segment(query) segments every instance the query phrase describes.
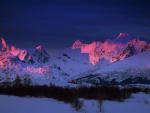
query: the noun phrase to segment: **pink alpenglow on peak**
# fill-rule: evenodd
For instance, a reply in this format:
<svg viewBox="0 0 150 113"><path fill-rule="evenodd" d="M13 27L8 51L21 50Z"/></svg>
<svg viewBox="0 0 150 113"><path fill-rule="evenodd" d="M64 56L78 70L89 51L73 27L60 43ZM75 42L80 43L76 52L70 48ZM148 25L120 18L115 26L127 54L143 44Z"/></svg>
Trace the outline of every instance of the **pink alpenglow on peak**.
<svg viewBox="0 0 150 113"><path fill-rule="evenodd" d="M76 40L73 45L72 48L73 49L79 49L80 48L81 49L81 53L90 53L96 48L100 48L98 47L102 46L102 43L98 41L97 42L95 41L90 44L84 44L82 43L78 40Z"/></svg>
<svg viewBox="0 0 150 113"><path fill-rule="evenodd" d="M83 45L81 41L77 40L76 40L73 45L72 48L73 49L77 49L82 47Z"/></svg>
<svg viewBox="0 0 150 113"><path fill-rule="evenodd" d="M37 45L36 50L41 51L42 50L42 46L38 46Z"/></svg>
<svg viewBox="0 0 150 113"><path fill-rule="evenodd" d="M4 39L1 37L1 43L3 47L7 48L7 45Z"/></svg>
<svg viewBox="0 0 150 113"><path fill-rule="evenodd" d="M118 37L112 40L113 43L118 44L126 44L130 41L137 38L134 38L136 37L129 35L131 34L125 33L120 33Z"/></svg>
<svg viewBox="0 0 150 113"><path fill-rule="evenodd" d="M11 48L11 53L15 56L17 56L20 52L21 50L13 46Z"/></svg>
<svg viewBox="0 0 150 113"><path fill-rule="evenodd" d="M118 37L118 38L124 36L129 36L130 38L130 34L126 33L120 33Z"/></svg>
<svg viewBox="0 0 150 113"><path fill-rule="evenodd" d="M28 52L25 50L21 50L19 56L20 61L21 60L25 60L28 55Z"/></svg>
<svg viewBox="0 0 150 113"><path fill-rule="evenodd" d="M95 41L90 44L84 44L81 49L81 53L90 53L96 49L96 48L100 48L103 44L101 42L97 42Z"/></svg>
<svg viewBox="0 0 150 113"><path fill-rule="evenodd" d="M1 42L0 46L2 51L9 51L9 48L6 43L4 39L1 37Z"/></svg>
<svg viewBox="0 0 150 113"><path fill-rule="evenodd" d="M89 62L95 65L103 58L110 61L110 63L115 62L121 60L122 60L131 56L135 55L144 51L150 50L150 44L146 42L149 42L144 39L143 37L141 41L140 38L137 38L128 34L129 33L120 33L117 38L110 40L112 39L107 40L103 43L99 42L94 42L90 44L83 44L78 40L74 43L72 47L73 49L77 49L79 48L81 49L81 53L88 53L89 55Z"/></svg>

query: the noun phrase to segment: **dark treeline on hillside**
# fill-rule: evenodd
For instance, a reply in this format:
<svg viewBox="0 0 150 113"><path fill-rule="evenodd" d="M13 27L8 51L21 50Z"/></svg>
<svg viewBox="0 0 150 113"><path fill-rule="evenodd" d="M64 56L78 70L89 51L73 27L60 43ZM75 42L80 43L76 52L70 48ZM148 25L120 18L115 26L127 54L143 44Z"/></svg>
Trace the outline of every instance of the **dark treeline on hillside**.
<svg viewBox="0 0 150 113"><path fill-rule="evenodd" d="M9 95L22 96L22 97L26 96L35 97L42 97L53 98L58 100L63 101L67 103L70 103L77 98L93 99L100 100L107 100L118 101L122 101L125 99L130 98L130 97L132 93L143 92L147 93L150 90L148 89L144 89L144 90L140 88L127 88L121 89L117 86L97 86L89 87L83 86L75 88L69 87L70 86L65 87L61 87L57 86L51 84L50 86L45 85L41 86L35 85L36 86L23 85L19 84L21 85L14 86L0 87L0 94Z"/></svg>
<svg viewBox="0 0 150 113"><path fill-rule="evenodd" d="M149 78L145 77L142 77L144 76L146 76L143 74L135 75L138 76L134 78L134 76L132 79L132 75L130 74L121 74L122 76L126 76L131 75L131 77L128 78L118 82L116 78L110 80L109 77L110 76L116 76L114 75L118 72L114 73L116 72L112 73L108 73L107 75L109 75L105 78L99 77L102 75L94 74L95 75L91 74L87 76L76 79L77 82L80 83L84 82L93 84L94 85L111 85L109 84L114 85L120 85L135 84L150 84L150 82ZM139 76L142 76L140 75L144 75L141 77L137 77Z"/></svg>

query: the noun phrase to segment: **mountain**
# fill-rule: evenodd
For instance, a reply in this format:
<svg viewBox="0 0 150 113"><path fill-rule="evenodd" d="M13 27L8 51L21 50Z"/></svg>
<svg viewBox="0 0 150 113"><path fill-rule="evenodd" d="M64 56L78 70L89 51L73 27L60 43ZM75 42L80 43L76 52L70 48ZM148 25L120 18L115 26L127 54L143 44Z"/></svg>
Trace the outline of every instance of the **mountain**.
<svg viewBox="0 0 150 113"><path fill-rule="evenodd" d="M90 75L83 77L77 79L79 83L80 82L84 82L96 84L141 84L150 84L150 61L148 60L150 57L150 50L143 52L125 59L118 62L112 63L111 65L101 68L96 71L95 71Z"/></svg>
<svg viewBox="0 0 150 113"><path fill-rule="evenodd" d="M130 35L131 34L125 33L120 33L117 38L113 39L112 42L112 43L117 44L123 44L123 45L128 43L129 42L134 39L137 39L135 37Z"/></svg>
<svg viewBox="0 0 150 113"><path fill-rule="evenodd" d="M34 79L50 79L60 81L68 82L74 79L81 83L87 82L88 83L96 83L100 84L104 83L110 84L114 83L117 84L129 83L142 83L138 81L142 81L150 84L150 74L149 67L150 63L148 59L149 59L150 55L150 46L149 41L144 38L131 36L127 33L120 33L117 38L113 39L109 39L103 42L95 41L90 44L85 44L78 40L75 41L71 48L66 48L59 54L55 56L50 56L42 46L38 46L32 49L26 49L28 50L18 48L14 46L9 46L2 37L0 43L0 81L6 81L9 77L9 80L14 80L17 75L18 75L23 79L27 77Z"/></svg>
<svg viewBox="0 0 150 113"><path fill-rule="evenodd" d="M43 79L43 74L47 73L46 74L50 73L50 69L47 67L50 65L43 65L50 61L49 60L50 56L48 54L45 50L45 49L40 46L37 47L32 49L28 50L21 49L14 46L8 46L4 39L2 38L1 37L0 44L1 45L0 52L0 73L1 73L0 77L0 81L4 81L6 78L6 77L10 79L10 80L14 80L17 75L20 75L22 79L23 78L27 76L30 76L32 78L37 78L42 77ZM34 76L36 75L34 74L40 74L38 75Z"/></svg>
<svg viewBox="0 0 150 113"><path fill-rule="evenodd" d="M104 43L100 42L94 42L90 44L80 44L80 46L76 47L77 43L77 41L73 44L72 49L80 48L81 49L81 53L88 53L89 55L89 61L94 65L96 65L99 61L99 60L103 58L109 60L111 62L119 61L134 55L140 53L149 49L150 47L149 43L146 42L142 40L139 40L142 38L137 38L132 36L127 33L120 33L118 37L112 40L106 40ZM78 42L80 42L79 40Z"/></svg>

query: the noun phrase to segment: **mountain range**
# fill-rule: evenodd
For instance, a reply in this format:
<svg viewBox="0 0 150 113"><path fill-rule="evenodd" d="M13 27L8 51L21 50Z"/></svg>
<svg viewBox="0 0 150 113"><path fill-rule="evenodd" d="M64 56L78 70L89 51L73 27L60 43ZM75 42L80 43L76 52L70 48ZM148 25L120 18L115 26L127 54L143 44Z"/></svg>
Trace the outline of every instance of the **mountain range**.
<svg viewBox="0 0 150 113"><path fill-rule="evenodd" d="M111 40L109 39L103 42L95 41L90 44L85 44L78 40L75 41L71 48L65 48L61 53L55 56L50 56L42 46L38 46L38 47L26 50L18 48L14 46L9 46L2 37L0 40L0 82L8 80L13 81L17 75L21 77L21 79L28 77L32 79L50 79L60 81L68 82L72 80L72 79L76 79L78 83L106 84L114 84L137 83L146 83L150 84L150 43L147 39L140 37L136 37L132 36L127 33L120 33L117 38Z"/></svg>

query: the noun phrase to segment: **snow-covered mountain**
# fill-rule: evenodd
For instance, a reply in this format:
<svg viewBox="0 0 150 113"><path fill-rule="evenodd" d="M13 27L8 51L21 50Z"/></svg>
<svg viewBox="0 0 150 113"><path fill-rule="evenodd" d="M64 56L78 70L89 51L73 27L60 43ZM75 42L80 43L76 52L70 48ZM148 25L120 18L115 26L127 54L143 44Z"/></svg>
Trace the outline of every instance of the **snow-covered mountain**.
<svg viewBox="0 0 150 113"><path fill-rule="evenodd" d="M0 79L1 81L5 80L6 76L11 80L12 80L17 76L15 75L20 75L21 77L25 77L30 75L30 77L36 78L40 77L37 75L38 76L34 76L36 74L40 74L41 77L44 74L50 73L50 68L48 66L50 65L43 65L46 64L48 62L50 57L46 51L40 46L37 47L29 50L26 50L20 49L14 46L8 46L3 38L1 38L0 41L0 74L1 72ZM33 76L31 76L32 74Z"/></svg>
<svg viewBox="0 0 150 113"><path fill-rule="evenodd" d="M5 81L8 77L13 81L17 74L23 78L28 77L32 78L49 79L53 79L67 82L73 80L71 79L76 79L80 82L98 81L100 84L101 79L105 80L110 81L114 79L118 82L131 78L141 77L142 78L146 77L146 79L150 79L150 73L149 69L150 61L148 60L150 56L150 46L149 41L145 39L140 37L136 37L132 36L127 33L120 33L117 38L111 40L109 39L104 42L95 41L90 44L84 44L78 40L75 41L71 48L66 48L59 54L55 56L50 56L42 46L39 46L35 48L27 50L21 49L14 46L9 46L2 37L0 40L0 81Z"/></svg>
<svg viewBox="0 0 150 113"><path fill-rule="evenodd" d="M139 37L137 38L132 36L126 33L120 33L118 37L112 40L107 40L103 43L99 42L94 42L90 44L83 44L78 40L73 44L72 49L76 49L79 48L81 49L81 53L88 53L89 55L89 61L94 65L96 65L99 61L99 60L103 58L109 60L111 62L119 61L134 55L140 53L149 49L150 47L149 43L145 41L143 41L144 37L141 41Z"/></svg>

